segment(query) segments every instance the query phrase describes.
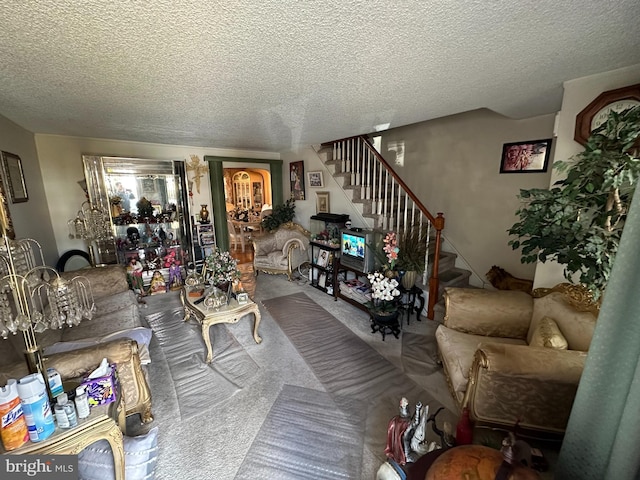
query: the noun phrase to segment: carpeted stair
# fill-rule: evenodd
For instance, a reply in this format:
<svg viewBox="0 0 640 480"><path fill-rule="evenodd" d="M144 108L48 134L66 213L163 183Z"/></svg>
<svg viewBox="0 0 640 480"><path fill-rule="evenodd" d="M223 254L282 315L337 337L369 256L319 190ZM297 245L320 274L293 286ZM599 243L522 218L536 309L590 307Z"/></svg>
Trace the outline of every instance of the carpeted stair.
<svg viewBox="0 0 640 480"><path fill-rule="evenodd" d="M341 160L337 160L333 158L333 150L328 147L323 147L317 152L319 157L325 164L328 170L351 201L354 206L370 224L366 227L375 229L377 226L377 220L380 216L372 211L372 201L361 198L361 186L355 186L351 184L352 174L341 172ZM439 259L439 275L440 283L438 295L438 302L442 302L442 296L446 287L465 287L469 286L470 271L455 266L456 262L457 254L452 252L445 251L441 251ZM428 287L424 286L419 280L418 285L428 292ZM433 266L433 254L429 259L429 265ZM432 274L428 271L428 277Z"/></svg>

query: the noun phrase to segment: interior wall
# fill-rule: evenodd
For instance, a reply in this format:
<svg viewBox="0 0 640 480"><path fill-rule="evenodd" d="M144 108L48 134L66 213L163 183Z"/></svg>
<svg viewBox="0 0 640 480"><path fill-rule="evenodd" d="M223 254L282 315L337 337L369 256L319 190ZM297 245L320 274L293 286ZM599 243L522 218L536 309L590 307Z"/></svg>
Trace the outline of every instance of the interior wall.
<svg viewBox="0 0 640 480"><path fill-rule="evenodd" d="M109 156L121 156L165 160L184 160L189 164L195 156L199 157L201 167L200 192L193 185L193 195L190 207L192 215L199 210L202 203L211 206L211 191L207 164L204 161L204 155L211 155L253 159L279 159L279 153L244 150L209 148L121 141L117 140L74 137L41 134L35 134L35 144L44 182L44 190L49 207L50 223L53 227L53 232L57 246L57 256L71 249L85 249L83 240L68 239L67 221L75 216L85 198L83 192L77 183L84 178L82 154L91 154ZM191 180L195 172L187 170L187 175Z"/></svg>
<svg viewBox="0 0 640 480"><path fill-rule="evenodd" d="M33 238L41 244L45 261L47 265L55 266L58 256L56 241L49 214L49 209L43 182L43 178L39 164L34 134L26 130L0 115L0 150L18 155L21 159L28 197L28 202L12 203L8 200L10 213L17 238ZM4 181L6 192L7 186Z"/></svg>
<svg viewBox="0 0 640 480"><path fill-rule="evenodd" d="M583 150L582 146L574 140L575 123L576 115L600 94L606 91L640 83L640 64L613 71L572 80L564 83L564 92L561 110L558 115L556 149L553 157L554 161L559 160L566 160ZM563 267L555 262L538 263L535 275L534 288L552 286L565 281L563 274ZM555 171L550 180L549 186L559 179Z"/></svg>
<svg viewBox="0 0 640 480"><path fill-rule="evenodd" d="M519 252L510 249L507 231L517 220L515 213L519 206L517 195L521 189L546 188L549 184L550 168L544 173L499 174L503 143L551 138L553 134L554 114L521 120L510 119L487 109L483 109L388 130L382 133L382 156L392 163L396 157L395 144L403 142L404 166L394 165L395 170L432 213L443 212L446 219L444 234L447 242L473 271L479 282L483 282L487 271L494 265L498 265L518 277L534 279L535 264L521 264ZM284 153L282 157L285 164L304 159L306 200L296 202L296 220L308 228L310 215L315 214L315 191L330 191L331 213L349 213L354 226L361 226L364 221L312 149ZM312 170L323 170L325 183L325 188L309 188L305 173ZM289 183L285 180L285 193L290 194Z"/></svg>
<svg viewBox="0 0 640 480"><path fill-rule="evenodd" d="M291 191L289 178L289 164L300 160L304 161L305 200L296 200L295 216L294 221L309 230L311 216L316 214L316 192L329 192L329 201L330 213L343 214L349 214L353 227L368 228L368 224L361 215L357 208L350 200L332 176L312 146L300 150L282 153L284 184L284 195L286 199L291 197ZM309 171L321 171L323 175L324 187L310 187L307 177Z"/></svg>
<svg viewBox="0 0 640 480"><path fill-rule="evenodd" d="M518 220L515 213L520 204L517 196L520 189L545 188L549 184L550 168L544 173L500 173L500 162L504 143L552 138L554 114L520 120L510 119L487 109L473 111L382 132L382 156L392 162L395 157L394 144L404 143L404 165L394 165L396 171L432 214L443 212L446 224L443 233L447 241L475 274L484 282L486 274L493 265L498 265L517 277L533 279L535 265L521 264L519 251L513 251L508 244L510 238L506 231Z"/></svg>

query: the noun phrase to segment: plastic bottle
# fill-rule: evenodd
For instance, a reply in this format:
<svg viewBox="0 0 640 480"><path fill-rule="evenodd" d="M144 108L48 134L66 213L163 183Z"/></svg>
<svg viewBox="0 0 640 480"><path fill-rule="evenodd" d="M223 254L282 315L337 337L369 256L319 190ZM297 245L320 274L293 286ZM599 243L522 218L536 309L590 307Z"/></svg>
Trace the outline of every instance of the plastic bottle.
<svg viewBox="0 0 640 480"><path fill-rule="evenodd" d="M65 429L70 428L70 424L60 398L62 396L60 395L56 398L56 402L54 406L54 412L56 421L59 428Z"/></svg>
<svg viewBox="0 0 640 480"><path fill-rule="evenodd" d="M55 426L52 412L47 395L45 380L41 373L33 373L22 378L18 381L17 388L18 392L23 409L30 439L33 442L38 442L46 439L55 431Z"/></svg>
<svg viewBox="0 0 640 480"><path fill-rule="evenodd" d="M78 422L74 405L68 401L68 397L66 393L61 393L56 399L55 413L59 428L69 428L77 426Z"/></svg>
<svg viewBox="0 0 640 480"><path fill-rule="evenodd" d="M456 430L456 445L467 445L472 443L473 437L473 427L470 420L469 415L469 410L466 406L462 411L462 415L457 425Z"/></svg>
<svg viewBox="0 0 640 480"><path fill-rule="evenodd" d="M90 407L88 401L88 397L86 393L86 389L83 385L76 388L76 392L75 403L77 411L78 418L82 419L87 418L90 414Z"/></svg>
<svg viewBox="0 0 640 480"><path fill-rule="evenodd" d="M1 427L0 434L5 450L9 451L20 447L29 440L28 431L22 405L17 390L17 380L13 379L9 379L5 387L0 387L0 411Z"/></svg>

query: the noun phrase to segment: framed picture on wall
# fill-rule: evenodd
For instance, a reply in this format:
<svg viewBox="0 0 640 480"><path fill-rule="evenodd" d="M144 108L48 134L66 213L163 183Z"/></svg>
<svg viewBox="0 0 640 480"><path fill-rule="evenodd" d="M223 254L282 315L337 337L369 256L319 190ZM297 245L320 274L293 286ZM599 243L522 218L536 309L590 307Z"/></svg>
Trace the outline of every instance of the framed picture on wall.
<svg viewBox="0 0 640 480"><path fill-rule="evenodd" d="M309 185L311 187L324 187L323 176L323 172L321 171L312 171L307 174Z"/></svg>
<svg viewBox="0 0 640 480"><path fill-rule="evenodd" d="M0 221L2 224L2 228L6 233L7 237L11 239L15 239L15 233L9 209L8 204L8 200L5 189L4 184L4 179L0 177ZM0 237L1 235L1 229L0 231Z"/></svg>
<svg viewBox="0 0 640 480"><path fill-rule="evenodd" d="M503 146L500 168L500 173L539 173L547 171L550 154L552 139L537 140L521 142L505 143Z"/></svg>
<svg viewBox="0 0 640 480"><path fill-rule="evenodd" d="M298 161L290 163L290 185L291 195L294 200L304 200L305 198L304 166L304 161Z"/></svg>
<svg viewBox="0 0 640 480"><path fill-rule="evenodd" d="M2 153L2 165L5 183L10 198L13 203L28 202L28 196L20 156L4 151Z"/></svg>
<svg viewBox="0 0 640 480"><path fill-rule="evenodd" d="M316 213L330 213L329 192L325 191L326 192L316 192Z"/></svg>

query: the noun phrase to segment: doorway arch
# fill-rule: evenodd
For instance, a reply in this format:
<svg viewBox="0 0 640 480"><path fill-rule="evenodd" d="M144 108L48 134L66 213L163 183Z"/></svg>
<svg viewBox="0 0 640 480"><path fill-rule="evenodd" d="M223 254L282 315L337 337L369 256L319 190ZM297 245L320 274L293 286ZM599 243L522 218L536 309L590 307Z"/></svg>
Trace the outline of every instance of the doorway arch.
<svg viewBox="0 0 640 480"><path fill-rule="evenodd" d="M226 218L226 209L224 189L224 180L223 163L234 163L238 164L255 163L261 163L268 164L271 174L272 204L275 206L283 203L283 187L282 160L243 158L208 156L204 156L204 161L208 163L211 188L211 202L213 210L214 227L218 249L229 250L229 235Z"/></svg>

